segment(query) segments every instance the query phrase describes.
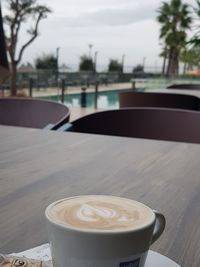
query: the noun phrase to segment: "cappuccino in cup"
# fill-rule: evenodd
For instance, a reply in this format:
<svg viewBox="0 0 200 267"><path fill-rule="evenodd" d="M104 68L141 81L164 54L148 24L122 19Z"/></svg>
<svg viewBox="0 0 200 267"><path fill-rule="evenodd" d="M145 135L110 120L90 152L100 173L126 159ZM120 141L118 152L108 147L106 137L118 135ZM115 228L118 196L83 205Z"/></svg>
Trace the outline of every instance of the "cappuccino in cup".
<svg viewBox="0 0 200 267"><path fill-rule="evenodd" d="M79 196L63 199L51 204L46 210L46 214L50 244L52 253L54 267L130 267L143 267L144 265L148 250L151 244L160 236L164 229L165 225L165 220L163 215L153 211L148 207L141 203L130 199L112 196L92 195L88 196Z"/></svg>

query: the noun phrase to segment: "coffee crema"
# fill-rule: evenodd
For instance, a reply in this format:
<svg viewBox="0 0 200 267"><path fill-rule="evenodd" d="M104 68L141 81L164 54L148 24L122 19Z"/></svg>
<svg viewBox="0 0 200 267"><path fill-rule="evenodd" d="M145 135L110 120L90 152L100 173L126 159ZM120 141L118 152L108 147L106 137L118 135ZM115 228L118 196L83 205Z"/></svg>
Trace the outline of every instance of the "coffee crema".
<svg viewBox="0 0 200 267"><path fill-rule="evenodd" d="M112 196L105 196L98 195L94 196L81 196L65 199L57 202L47 211L47 215L53 222L69 227L88 230L111 231L124 231L128 230L141 228L150 223L154 220L155 216L151 209L139 202L132 200L124 198Z"/></svg>

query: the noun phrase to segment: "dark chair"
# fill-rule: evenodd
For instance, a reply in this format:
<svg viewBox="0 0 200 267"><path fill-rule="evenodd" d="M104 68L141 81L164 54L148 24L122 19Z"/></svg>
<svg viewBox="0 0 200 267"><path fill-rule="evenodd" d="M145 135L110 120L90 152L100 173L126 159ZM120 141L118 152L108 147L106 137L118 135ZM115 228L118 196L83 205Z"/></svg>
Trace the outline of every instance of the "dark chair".
<svg viewBox="0 0 200 267"><path fill-rule="evenodd" d="M167 87L167 89L175 89L190 90L200 90L200 84L174 84L172 85Z"/></svg>
<svg viewBox="0 0 200 267"><path fill-rule="evenodd" d="M0 98L0 124L5 125L26 127L37 128L43 128L47 127L47 128L56 130L58 128L64 123L69 121L70 114L69 109L65 105L50 101L34 99L32 98L10 97L8 98Z"/></svg>
<svg viewBox="0 0 200 267"><path fill-rule="evenodd" d="M200 102L198 97L190 95L163 93L143 92L145 93L139 92L122 92L120 93L119 94L119 103L121 108L128 107L162 107L178 109L180 109L199 110L199 108Z"/></svg>
<svg viewBox="0 0 200 267"><path fill-rule="evenodd" d="M125 109L111 110L91 114L74 121L61 127L60 130L76 132L97 134L129 137L153 139L175 141L179 141L193 143L200 143L200 112L194 111L174 109L154 108L129 108Z"/></svg>

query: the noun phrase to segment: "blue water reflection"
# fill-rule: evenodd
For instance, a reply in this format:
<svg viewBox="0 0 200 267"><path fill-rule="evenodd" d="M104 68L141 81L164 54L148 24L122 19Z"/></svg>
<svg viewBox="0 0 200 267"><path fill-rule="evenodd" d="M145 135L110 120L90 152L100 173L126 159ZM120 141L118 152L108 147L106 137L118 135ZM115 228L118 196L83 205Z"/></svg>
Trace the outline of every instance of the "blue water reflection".
<svg viewBox="0 0 200 267"><path fill-rule="evenodd" d="M110 91L100 92L98 94L98 108L103 108L101 109L108 108L118 108L119 106L118 95L120 91L121 90L112 90L114 91ZM78 107L82 106L81 105L80 103L81 95L79 94L69 94L65 95L65 104L69 106ZM88 92L90 93L87 93L87 107L92 108L94 107L94 101L95 95L96 94ZM56 101L60 101L60 96L49 96L48 99Z"/></svg>

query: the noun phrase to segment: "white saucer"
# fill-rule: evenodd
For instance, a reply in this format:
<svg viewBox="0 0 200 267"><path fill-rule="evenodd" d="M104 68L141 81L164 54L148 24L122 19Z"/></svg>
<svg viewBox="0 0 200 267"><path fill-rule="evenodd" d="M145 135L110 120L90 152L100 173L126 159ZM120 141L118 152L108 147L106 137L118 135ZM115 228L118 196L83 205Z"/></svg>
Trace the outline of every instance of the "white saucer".
<svg viewBox="0 0 200 267"><path fill-rule="evenodd" d="M182 267L176 263L168 258L156 252L150 250L148 253L148 254L146 262L145 267Z"/></svg>
<svg viewBox="0 0 200 267"><path fill-rule="evenodd" d="M29 258L36 259L40 260L47 261L51 260L51 256L49 244L45 244L19 253L13 253L12 255L28 257ZM176 263L168 258L156 252L150 250L148 254L146 262L145 267L182 267Z"/></svg>

